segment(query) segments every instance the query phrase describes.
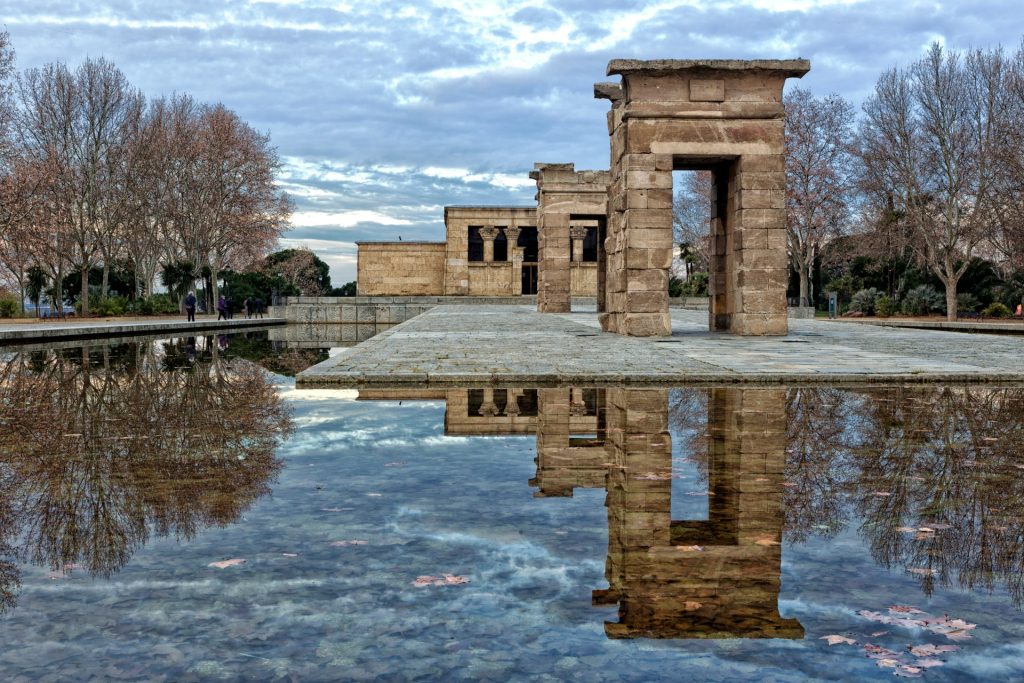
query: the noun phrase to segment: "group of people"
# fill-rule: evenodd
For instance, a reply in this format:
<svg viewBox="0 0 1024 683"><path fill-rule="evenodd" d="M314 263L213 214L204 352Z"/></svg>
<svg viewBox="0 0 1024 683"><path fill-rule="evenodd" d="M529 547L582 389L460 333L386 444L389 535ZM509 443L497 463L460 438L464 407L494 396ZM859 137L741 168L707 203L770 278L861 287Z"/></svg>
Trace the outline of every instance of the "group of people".
<svg viewBox="0 0 1024 683"><path fill-rule="evenodd" d="M264 302L259 298L247 298L243 301L242 309L247 319L264 317L265 307ZM234 310L234 303L231 298L220 295L217 305L218 316L217 320L229 320L233 318ZM194 291L190 291L185 298L185 308L188 322L195 322L197 300Z"/></svg>

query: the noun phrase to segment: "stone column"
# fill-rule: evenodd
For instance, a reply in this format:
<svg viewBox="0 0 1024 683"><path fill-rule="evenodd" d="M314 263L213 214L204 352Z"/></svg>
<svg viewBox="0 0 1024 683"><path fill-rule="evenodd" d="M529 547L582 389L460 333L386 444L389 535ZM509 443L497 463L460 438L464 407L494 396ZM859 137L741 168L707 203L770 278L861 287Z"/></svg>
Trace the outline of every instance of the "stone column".
<svg viewBox="0 0 1024 683"><path fill-rule="evenodd" d="M517 296L522 295L522 275L523 249L518 246L518 238L521 232L521 228L513 226L503 228L508 243L509 259L512 264L511 275L510 290L512 294Z"/></svg>
<svg viewBox="0 0 1024 683"><path fill-rule="evenodd" d="M583 255L583 243L586 237L588 227L581 225L576 225L570 224L570 237L572 241L572 261L575 263L581 262Z"/></svg>
<svg viewBox="0 0 1024 683"><path fill-rule="evenodd" d="M479 229L479 234L483 240L484 252L484 262L489 263L493 263L494 251L494 241L499 233L498 227L493 226L484 226Z"/></svg>
<svg viewBox="0 0 1024 683"><path fill-rule="evenodd" d="M494 388L485 388L483 391L483 401L478 412L480 416L491 417L497 416L499 413L498 409L494 401Z"/></svg>
<svg viewBox="0 0 1024 683"><path fill-rule="evenodd" d="M522 393L522 389L507 389L507 400L505 410L505 414L510 417L515 417L520 415L521 411L518 405L518 398Z"/></svg>

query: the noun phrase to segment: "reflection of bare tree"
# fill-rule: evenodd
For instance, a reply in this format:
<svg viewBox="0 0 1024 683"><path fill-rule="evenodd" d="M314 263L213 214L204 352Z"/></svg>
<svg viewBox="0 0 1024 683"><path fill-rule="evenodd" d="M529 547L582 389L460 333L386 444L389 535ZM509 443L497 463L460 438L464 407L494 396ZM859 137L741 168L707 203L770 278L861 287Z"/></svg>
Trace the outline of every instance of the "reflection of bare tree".
<svg viewBox="0 0 1024 683"><path fill-rule="evenodd" d="M847 393L835 388L804 388L791 388L786 395L786 429L787 435L784 497L785 533L788 540L802 541L811 533L828 536L837 534L845 525L842 503L842 486L849 476L849 465L846 457L849 422L849 402Z"/></svg>
<svg viewBox="0 0 1024 683"><path fill-rule="evenodd" d="M983 388L897 388L870 392L860 406L858 431L861 436L853 458L860 469L856 489L857 506L864 519L863 534L868 538L873 556L885 566L902 566L920 576L926 594L937 584L992 589L1002 581L1017 604L1024 599L1024 466L1024 390Z"/></svg>
<svg viewBox="0 0 1024 683"><path fill-rule="evenodd" d="M269 488L269 482L280 466L273 451L292 426L287 412L262 370L251 362L219 358L215 341L209 354L198 354L196 361L169 365L153 344L93 347L64 352L41 352L0 362L0 483L0 553L57 570L75 566L104 577L116 572L152 534L189 539L205 526L229 524ZM0 564L0 585L7 579ZM16 537L19 548L10 547Z"/></svg>

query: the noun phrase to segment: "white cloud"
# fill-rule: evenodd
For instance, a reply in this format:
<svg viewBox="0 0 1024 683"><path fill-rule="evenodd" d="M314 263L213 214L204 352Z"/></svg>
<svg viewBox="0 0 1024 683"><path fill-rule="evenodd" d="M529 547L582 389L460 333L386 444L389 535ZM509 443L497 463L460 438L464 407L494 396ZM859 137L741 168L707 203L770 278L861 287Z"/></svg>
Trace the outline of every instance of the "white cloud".
<svg viewBox="0 0 1024 683"><path fill-rule="evenodd" d="M291 223L293 227L337 227L346 228L353 227L361 223L372 223L397 226L412 225L412 221L391 216L381 212L371 210L323 211L305 210L292 213Z"/></svg>

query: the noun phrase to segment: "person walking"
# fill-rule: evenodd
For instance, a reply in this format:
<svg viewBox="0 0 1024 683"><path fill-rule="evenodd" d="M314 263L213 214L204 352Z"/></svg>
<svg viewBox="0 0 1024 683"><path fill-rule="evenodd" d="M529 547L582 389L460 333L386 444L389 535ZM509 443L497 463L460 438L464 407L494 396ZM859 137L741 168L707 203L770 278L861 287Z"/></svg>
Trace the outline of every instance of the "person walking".
<svg viewBox="0 0 1024 683"><path fill-rule="evenodd" d="M187 322L195 322L195 316L197 300L194 291L189 291L184 301L187 318Z"/></svg>
<svg viewBox="0 0 1024 683"><path fill-rule="evenodd" d="M258 316L259 319L263 319L263 308L264 308L262 299L256 297L254 304L255 312L254 316Z"/></svg>
<svg viewBox="0 0 1024 683"><path fill-rule="evenodd" d="M227 303L225 298L222 294L218 300L217 308L218 310L218 321L228 319L227 312Z"/></svg>
<svg viewBox="0 0 1024 683"><path fill-rule="evenodd" d="M252 312L252 299L246 297L243 302L243 308L246 319L250 319Z"/></svg>

